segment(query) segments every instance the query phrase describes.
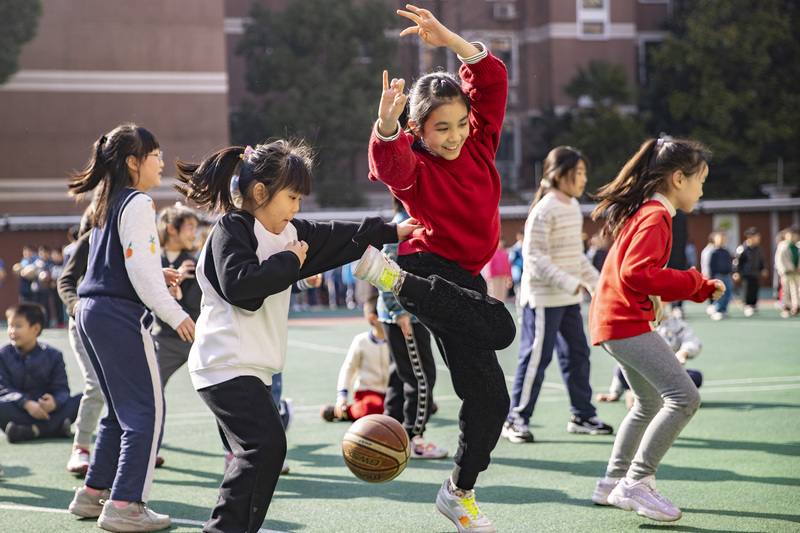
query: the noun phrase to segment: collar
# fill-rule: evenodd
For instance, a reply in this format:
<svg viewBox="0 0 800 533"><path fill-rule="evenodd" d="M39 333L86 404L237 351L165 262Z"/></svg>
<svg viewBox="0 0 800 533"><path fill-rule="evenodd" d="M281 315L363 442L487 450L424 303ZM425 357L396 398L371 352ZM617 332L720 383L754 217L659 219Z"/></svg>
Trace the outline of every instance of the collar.
<svg viewBox="0 0 800 533"><path fill-rule="evenodd" d="M676 214L676 209L669 200L665 196L660 193L656 192L649 200L660 202L669 212L671 217L674 217Z"/></svg>
<svg viewBox="0 0 800 533"><path fill-rule="evenodd" d="M382 344L386 342L386 339L377 339L374 335L372 330L368 331L370 341L376 344Z"/></svg>

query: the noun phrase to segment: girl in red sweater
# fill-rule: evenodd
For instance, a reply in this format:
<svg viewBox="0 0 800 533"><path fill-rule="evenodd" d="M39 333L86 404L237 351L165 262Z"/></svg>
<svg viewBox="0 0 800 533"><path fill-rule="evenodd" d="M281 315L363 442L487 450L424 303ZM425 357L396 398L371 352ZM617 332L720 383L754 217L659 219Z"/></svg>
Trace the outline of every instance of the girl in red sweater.
<svg viewBox="0 0 800 533"><path fill-rule="evenodd" d="M397 11L416 25L405 29L400 35L417 34L428 45L451 48L461 59L460 82L451 74L437 72L420 77L406 97L402 78L390 81L385 71L378 117L369 143L370 178L384 182L412 216L423 225L399 246L397 264L370 248L355 269L354 276L371 282L382 291L395 293L399 303L431 331L448 366L455 391L463 403L458 419L461 433L453 471L440 488L435 505L462 532L495 532L494 526L475 504L473 488L479 473L488 467L491 453L497 442L510 404L504 376L494 351L510 346L516 334L514 321L503 302L487 296L487 285L480 273L495 253L500 236L499 201L501 191L500 178L494 163L506 106L508 78L505 66L480 43L469 43L442 25L428 10L407 6L410 11ZM398 121L408 100L408 129L403 131Z"/></svg>
<svg viewBox="0 0 800 533"><path fill-rule="evenodd" d="M700 397L696 387L665 341L654 329L663 315L661 301L718 299L726 289L720 280L707 280L694 268L684 271L666 268L672 244L671 224L677 208L690 213L700 197L708 171L709 152L702 144L689 140L651 139L644 143L612 182L600 188L596 196L600 201L591 218L606 217L603 233L615 239L604 264L589 311L590 340L607 350L619 363L634 395L634 404L619 428L604 478L598 480L592 500L598 505L614 505L658 521L672 521L681 518L681 510L657 492L654 475L663 457L700 405Z"/></svg>

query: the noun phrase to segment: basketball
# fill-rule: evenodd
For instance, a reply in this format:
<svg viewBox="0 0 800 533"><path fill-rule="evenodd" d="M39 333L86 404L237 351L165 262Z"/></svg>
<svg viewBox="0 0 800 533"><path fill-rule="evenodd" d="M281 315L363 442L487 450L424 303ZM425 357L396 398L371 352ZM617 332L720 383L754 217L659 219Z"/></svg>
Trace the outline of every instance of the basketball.
<svg viewBox="0 0 800 533"><path fill-rule="evenodd" d="M344 437L342 447L343 456L346 464L353 474L361 480L371 483L384 483L396 478L405 468L410 456L410 446L406 432L399 422L389 416L374 414L359 419L351 425Z"/></svg>

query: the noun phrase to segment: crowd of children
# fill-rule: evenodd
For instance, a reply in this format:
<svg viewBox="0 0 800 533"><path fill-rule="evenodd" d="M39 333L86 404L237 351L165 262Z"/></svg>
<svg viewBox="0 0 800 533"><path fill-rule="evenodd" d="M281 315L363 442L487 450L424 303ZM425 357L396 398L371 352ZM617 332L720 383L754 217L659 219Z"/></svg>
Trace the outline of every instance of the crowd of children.
<svg viewBox="0 0 800 533"><path fill-rule="evenodd" d="M254 147L224 147L197 164L177 161L180 193L218 219L198 246L198 230L205 215L183 206L170 206L157 213L147 191L159 185L164 162L156 136L138 125L123 124L97 139L85 169L70 177L70 194L95 196L67 252L26 246L13 271L19 278L20 301L6 311L10 343L0 349L0 425L11 443L41 438L73 438L67 470L85 477L68 509L80 517L98 517L98 526L108 531L157 531L170 527L171 519L146 507L159 454L165 414L164 386L186 364L196 391L214 415L222 445L229 453L219 495L204 532L257 531L263 522L285 462L290 403L280 399L281 373L286 359L289 309L322 305L314 293L294 290L324 285L329 308L363 306L370 329L354 338L338 376L335 404L322 406L322 419L351 421L372 414L389 414L408 431L413 459L443 459L450 452L424 439L425 426L436 408L433 398L436 370L431 344L433 337L461 402L454 466L435 496L435 507L461 532L493 532L496 528L475 502L475 486L501 436L516 444L535 441L528 428L547 367L555 351L570 400L569 433L612 434L614 430L596 415L590 381L590 343L607 351L618 363L609 393L597 395L596 401L615 401L629 388L630 410L619 428L604 475L598 479L591 499L661 521L679 520L682 511L656 490L655 475L662 459L700 404L701 373L682 366L700 352L700 343L684 320L665 317L664 301L710 301L711 320L725 320L736 283L741 285L746 318L757 313L758 288L768 273L758 230L750 227L733 255L727 250L726 232L714 230L700 259L702 274L690 265L668 268L671 247L685 243L673 237L676 211L692 212L708 173L709 151L699 142L664 137L646 141L615 178L593 195L599 202L592 216L605 222L585 254L580 206L590 161L574 147L560 146L551 151L525 226L508 251L500 233L500 177L494 164L505 112L508 81L505 65L480 42L468 42L442 25L430 11L412 6L397 13L412 23L400 36L415 34L428 46L451 49L462 63L457 76L439 71L418 78L406 95L404 81L384 74L378 114L369 142L370 179L384 183L396 198L396 216L390 224L370 216L359 223L319 223L295 218L302 197L311 193L312 151L303 141L276 139ZM773 258L782 286L782 317L800 312L800 263L797 228L785 229ZM85 382L83 393L71 396L61 352L37 340L43 328L65 324ZM519 357L510 396L496 353L516 339L516 322L505 304L513 293L521 325ZM379 294L358 297L357 280L374 285ZM584 332L581 305L589 298L589 341Z"/></svg>

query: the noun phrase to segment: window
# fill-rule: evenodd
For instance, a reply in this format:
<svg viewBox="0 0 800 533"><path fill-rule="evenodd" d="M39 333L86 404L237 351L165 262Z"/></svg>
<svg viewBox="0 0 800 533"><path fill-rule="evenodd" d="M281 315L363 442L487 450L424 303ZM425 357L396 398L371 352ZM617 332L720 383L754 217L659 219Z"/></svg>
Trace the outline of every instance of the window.
<svg viewBox="0 0 800 533"><path fill-rule="evenodd" d="M590 39L607 39L609 35L610 17L609 0L576 0L577 14L577 22L579 38Z"/></svg>
<svg viewBox="0 0 800 533"><path fill-rule="evenodd" d="M510 81L515 79L513 68L513 47L512 40L507 37L491 38L488 43L489 50L491 50L492 54L502 60L507 67L509 80Z"/></svg>

